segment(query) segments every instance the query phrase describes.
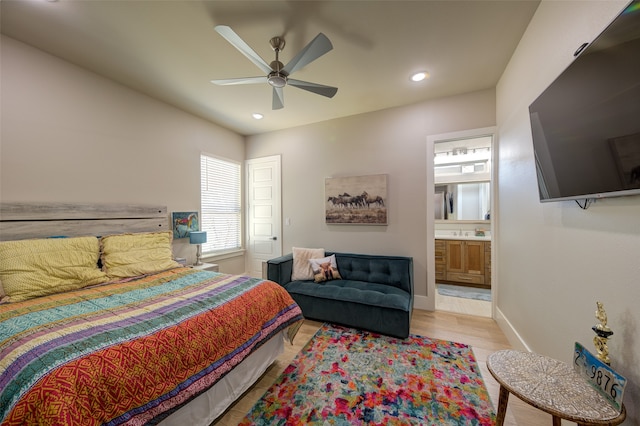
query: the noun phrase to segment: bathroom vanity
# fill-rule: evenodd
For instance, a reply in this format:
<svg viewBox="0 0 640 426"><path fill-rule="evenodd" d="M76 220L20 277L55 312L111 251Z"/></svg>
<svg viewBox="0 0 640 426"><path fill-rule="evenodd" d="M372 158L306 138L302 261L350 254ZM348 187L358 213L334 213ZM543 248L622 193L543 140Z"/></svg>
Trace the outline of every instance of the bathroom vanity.
<svg viewBox="0 0 640 426"><path fill-rule="evenodd" d="M491 240L487 237L456 235L457 236L436 237L435 244L435 277L437 283L455 284L487 288L491 288Z"/></svg>

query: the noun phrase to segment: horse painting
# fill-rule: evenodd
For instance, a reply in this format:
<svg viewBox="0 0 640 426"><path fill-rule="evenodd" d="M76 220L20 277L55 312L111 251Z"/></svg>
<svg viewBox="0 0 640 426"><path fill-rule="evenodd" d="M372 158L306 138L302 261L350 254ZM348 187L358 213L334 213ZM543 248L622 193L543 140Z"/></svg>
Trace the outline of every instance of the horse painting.
<svg viewBox="0 0 640 426"><path fill-rule="evenodd" d="M387 224L386 193L387 175L373 175L371 176L364 176L340 178L328 178L325 182L326 206L326 223L333 224Z"/></svg>
<svg viewBox="0 0 640 426"><path fill-rule="evenodd" d="M198 218L198 212L189 212L183 213L173 212L173 226L174 238L184 238L188 237L191 231L198 231L199 227Z"/></svg>

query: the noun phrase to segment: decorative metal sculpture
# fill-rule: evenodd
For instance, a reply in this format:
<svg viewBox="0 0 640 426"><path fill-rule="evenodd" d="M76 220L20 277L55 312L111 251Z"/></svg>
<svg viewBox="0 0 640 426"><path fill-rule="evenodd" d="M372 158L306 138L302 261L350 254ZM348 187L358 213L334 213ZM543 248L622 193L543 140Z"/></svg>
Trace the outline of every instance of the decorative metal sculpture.
<svg viewBox="0 0 640 426"><path fill-rule="evenodd" d="M597 357L603 362L608 365L610 365L609 353L607 343L608 339L615 333L607 326L607 316L605 311L601 302L596 302L597 306L597 310L595 312L595 317L601 322L593 326L592 329L596 334L593 340L597 353Z"/></svg>

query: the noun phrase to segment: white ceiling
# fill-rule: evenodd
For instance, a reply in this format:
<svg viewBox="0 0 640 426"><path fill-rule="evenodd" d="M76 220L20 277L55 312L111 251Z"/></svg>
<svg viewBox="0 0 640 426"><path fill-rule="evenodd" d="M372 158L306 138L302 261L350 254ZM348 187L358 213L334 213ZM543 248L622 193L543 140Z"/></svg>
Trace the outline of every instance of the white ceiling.
<svg viewBox="0 0 640 426"><path fill-rule="evenodd" d="M189 112L245 135L255 134L495 87L500 77L537 7L540 0L406 1L292 1L110 0L1 0L0 7L2 33ZM272 36L284 36L287 43L279 59L285 64L321 31L331 40L334 49L291 76L297 79L338 87L338 93L331 99L289 86L284 89L285 109L271 111L271 87L267 85L215 86L209 80L264 75L261 71L214 30L217 24L228 25L269 64L275 57L268 42ZM409 75L418 70L427 70L432 77L420 83L410 82ZM255 112L264 113L264 120L257 121L250 116Z"/></svg>

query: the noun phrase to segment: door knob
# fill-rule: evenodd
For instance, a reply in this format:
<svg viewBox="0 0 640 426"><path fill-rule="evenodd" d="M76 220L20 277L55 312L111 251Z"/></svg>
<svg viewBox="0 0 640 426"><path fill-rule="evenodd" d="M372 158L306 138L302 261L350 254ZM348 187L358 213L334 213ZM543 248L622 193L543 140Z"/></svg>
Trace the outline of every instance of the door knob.
<svg viewBox="0 0 640 426"><path fill-rule="evenodd" d="M273 240L277 240L277 237L274 236L269 239Z"/></svg>

